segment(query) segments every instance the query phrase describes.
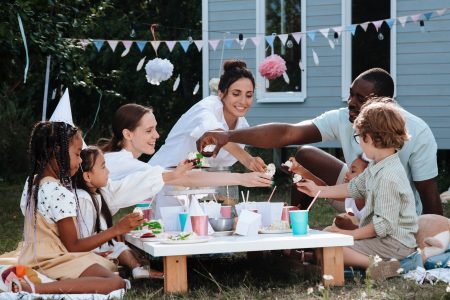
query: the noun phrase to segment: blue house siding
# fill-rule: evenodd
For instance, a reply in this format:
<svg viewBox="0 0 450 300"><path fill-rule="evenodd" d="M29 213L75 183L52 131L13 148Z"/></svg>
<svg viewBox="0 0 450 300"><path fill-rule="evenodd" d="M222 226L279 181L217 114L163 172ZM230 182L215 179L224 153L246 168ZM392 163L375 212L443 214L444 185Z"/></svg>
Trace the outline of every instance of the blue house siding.
<svg viewBox="0 0 450 300"><path fill-rule="evenodd" d="M450 149L450 30L450 14L438 17L434 17L429 21L425 21L426 32L420 32L418 24L408 23L405 28L397 23L396 90L397 99L404 108L422 118L429 124L436 138L439 149ZM320 32L316 32L316 37L314 41L307 37L302 37L302 42L306 42L307 47L306 72L307 79L306 98L304 102L294 103L258 103L257 98L247 117L250 124L255 125L271 122L283 122L294 123L311 119L328 110L346 106L341 97L342 60L340 43L333 50ZM226 38L237 39L237 33L242 32L245 37L255 36L256 28L256 1L250 0L208 0L209 39L223 39L223 31L235 32ZM341 26L341 0L317 0L307 1L306 20L307 30L326 28ZM404 16L431 11L449 6L449 0L429 0L425 1L397 0L397 16ZM257 70L256 50L252 41L248 40L245 49L241 50L235 42L231 49L224 48L223 59L235 58L244 59L255 74ZM209 78L218 77L222 50L222 42L215 51L209 48ZM313 61L312 48L318 54L320 62L316 67ZM327 143L320 146L340 146L335 143ZM333 39L330 31L329 38Z"/></svg>

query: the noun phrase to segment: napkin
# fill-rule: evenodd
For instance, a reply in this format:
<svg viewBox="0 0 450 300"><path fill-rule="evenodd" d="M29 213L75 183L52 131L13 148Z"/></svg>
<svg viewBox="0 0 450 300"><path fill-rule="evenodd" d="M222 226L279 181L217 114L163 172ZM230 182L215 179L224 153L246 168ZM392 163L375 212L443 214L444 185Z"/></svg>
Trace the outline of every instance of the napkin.
<svg viewBox="0 0 450 300"><path fill-rule="evenodd" d="M185 232L189 232L192 231L192 224L190 218L190 216L202 216L206 215L206 214L200 205L197 199L193 198L190 204L189 211L189 216L186 221L185 228ZM208 234L211 235L215 232L211 226L208 221Z"/></svg>
<svg viewBox="0 0 450 300"><path fill-rule="evenodd" d="M253 236L258 235L258 231L261 225L261 215L247 210L242 210L238 219L238 221L236 227L235 233L244 236Z"/></svg>

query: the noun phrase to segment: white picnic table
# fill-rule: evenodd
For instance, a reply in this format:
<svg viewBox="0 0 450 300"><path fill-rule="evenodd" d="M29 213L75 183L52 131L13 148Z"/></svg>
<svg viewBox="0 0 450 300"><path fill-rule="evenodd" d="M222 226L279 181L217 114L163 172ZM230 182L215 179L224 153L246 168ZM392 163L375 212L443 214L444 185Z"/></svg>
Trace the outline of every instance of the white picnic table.
<svg viewBox="0 0 450 300"><path fill-rule="evenodd" d="M310 230L307 236L293 236L292 233L270 234L260 234L251 237L235 235L218 237L210 236L210 241L203 243L181 244L166 244L159 242L144 242L130 233L125 236L125 240L136 247L155 257L163 257L164 273L164 291L167 293L184 293L188 292L187 270L187 255L193 255L238 252L248 252L257 251L307 248L316 249L315 253L323 274L333 275L333 280L323 282L327 285L335 285L340 286L344 285L344 276L343 247L353 245L353 237L346 235L315 230Z"/></svg>

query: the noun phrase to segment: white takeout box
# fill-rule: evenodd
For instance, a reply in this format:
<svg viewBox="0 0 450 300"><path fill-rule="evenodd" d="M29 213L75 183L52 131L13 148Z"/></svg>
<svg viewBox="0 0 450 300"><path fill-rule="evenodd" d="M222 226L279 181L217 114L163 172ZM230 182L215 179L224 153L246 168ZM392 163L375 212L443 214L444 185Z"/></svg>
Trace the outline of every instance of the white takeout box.
<svg viewBox="0 0 450 300"><path fill-rule="evenodd" d="M259 230L261 226L261 215L247 210L242 210L238 219L237 225L236 228L235 233L244 236L253 236L257 235Z"/></svg>
<svg viewBox="0 0 450 300"><path fill-rule="evenodd" d="M276 222L281 220L282 211L284 204L285 203L279 202L257 202L257 208L262 217L262 225L263 227L267 227Z"/></svg>
<svg viewBox="0 0 450 300"><path fill-rule="evenodd" d="M200 205L205 213L210 218L220 218L221 216L220 212L221 206L219 203L212 201L208 201L210 202L205 202L200 204Z"/></svg>
<svg viewBox="0 0 450 300"><path fill-rule="evenodd" d="M183 211L184 211L182 206L169 206L167 207L160 207L161 216L164 226L164 230L167 231L180 231L181 229L179 219L179 213Z"/></svg>

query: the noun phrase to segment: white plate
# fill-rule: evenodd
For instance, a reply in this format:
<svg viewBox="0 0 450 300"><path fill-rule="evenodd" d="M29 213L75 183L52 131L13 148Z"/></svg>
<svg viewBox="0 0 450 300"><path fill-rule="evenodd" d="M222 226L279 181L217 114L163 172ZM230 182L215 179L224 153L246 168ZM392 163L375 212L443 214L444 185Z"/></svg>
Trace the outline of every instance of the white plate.
<svg viewBox="0 0 450 300"><path fill-rule="evenodd" d="M233 234L235 232L233 231L215 231L213 234L213 236L218 236L216 237L223 236L228 236Z"/></svg>
<svg viewBox="0 0 450 300"><path fill-rule="evenodd" d="M264 234L276 234L287 233L291 233L292 231L292 229L287 229L275 230L261 229L260 228L259 233Z"/></svg>
<svg viewBox="0 0 450 300"><path fill-rule="evenodd" d="M213 238L211 237L205 237L203 238L199 238L183 240L175 240L165 239L161 241L161 243L166 244L187 244L202 243L210 241Z"/></svg>
<svg viewBox="0 0 450 300"><path fill-rule="evenodd" d="M148 238L140 238L141 241L146 242L161 242L163 239L156 237L150 237Z"/></svg>

